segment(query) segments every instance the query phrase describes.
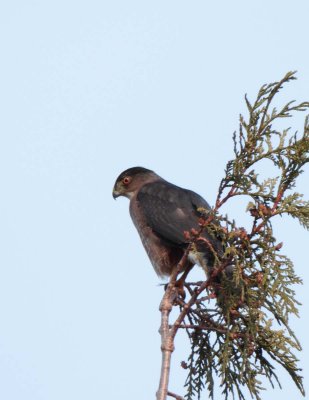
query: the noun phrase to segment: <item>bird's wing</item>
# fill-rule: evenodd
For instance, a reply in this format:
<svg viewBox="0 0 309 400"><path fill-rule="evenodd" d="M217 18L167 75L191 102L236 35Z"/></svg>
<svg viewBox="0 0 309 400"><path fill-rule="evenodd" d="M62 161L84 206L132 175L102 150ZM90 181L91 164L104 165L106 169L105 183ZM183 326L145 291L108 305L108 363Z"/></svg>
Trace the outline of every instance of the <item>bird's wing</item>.
<svg viewBox="0 0 309 400"><path fill-rule="evenodd" d="M184 231L188 231L192 228L199 229L198 219L201 214L196 210L199 208L210 209L209 204L200 196L195 192L178 187L165 181L156 181L143 186L138 193L137 197L138 205L144 215L145 221L150 228L159 236L163 239L173 244L180 245L184 245L189 242L184 238Z"/></svg>

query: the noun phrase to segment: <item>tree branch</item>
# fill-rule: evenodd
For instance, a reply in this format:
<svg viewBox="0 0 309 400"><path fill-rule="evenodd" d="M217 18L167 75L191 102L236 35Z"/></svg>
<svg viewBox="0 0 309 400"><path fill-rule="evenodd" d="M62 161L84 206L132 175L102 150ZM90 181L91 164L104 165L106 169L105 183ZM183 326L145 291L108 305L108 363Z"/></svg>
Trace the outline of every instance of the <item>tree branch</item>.
<svg viewBox="0 0 309 400"><path fill-rule="evenodd" d="M169 315L172 309L175 300L177 296L177 290L173 284L169 284L166 290L160 305L161 319L161 326L159 332L161 336L161 346L162 358L160 380L159 384L159 388L157 392L157 400L165 400L167 396L170 370L171 355L174 350L174 338L170 335L169 322Z"/></svg>
<svg viewBox="0 0 309 400"><path fill-rule="evenodd" d="M176 394L172 392L168 391L167 395L171 397L173 397L177 400L184 400L184 399L183 397Z"/></svg>
<svg viewBox="0 0 309 400"><path fill-rule="evenodd" d="M166 400L168 389L170 369L171 359L171 355L174 350L174 337L171 333L169 321L169 316L176 299L178 295L178 291L176 285L176 279L178 275L183 269L187 262L188 253L191 250L189 245L182 258L173 272L171 276L159 308L161 315L161 324L159 332L161 336L161 347L162 357L160 378L159 387L157 391L157 400Z"/></svg>
<svg viewBox="0 0 309 400"><path fill-rule="evenodd" d="M225 175L220 184L214 208L210 210L198 209L201 217L198 221L200 228L184 232L188 246L177 267L172 274L160 305L161 319L160 329L162 358L160 381L156 400L166 400L167 396L173 397L177 400L184 400L181 396L169 391L169 376L175 337L179 329L185 329L191 343L191 353L188 358L188 363L183 362L183 367L189 371L186 383L188 400L201 396L201 391L207 387L210 398L214 398L215 376L220 377L222 393L226 400L231 397L245 400L247 393L242 390L246 388L254 399L260 399L261 384L258 378L263 375L274 385L278 380L274 367L264 355L284 367L291 376L299 390L304 394L302 378L293 349L300 350L300 346L288 323L289 316L298 313L294 287L302 281L294 272L293 265L289 258L279 252L283 244L274 237L272 222L274 216L286 214L298 219L305 228L309 229L309 201L302 201L302 195L298 193L285 194L293 188L304 164L309 163L308 116L302 137L295 135L288 137L289 129L278 131L271 124L297 111L304 111L309 108L309 102L294 105L290 102L279 110L271 109L273 100L283 84L295 78L293 73L288 73L282 80L262 87L259 92L256 101L252 103L245 97L249 115L248 121L240 115L239 135L233 135L235 158L227 163ZM200 240L206 244L215 261L208 278L204 281L192 283L185 282L192 265L188 260L189 253ZM253 218L249 231L237 226L236 222L218 214L220 207L236 195L250 196L251 200L247 208ZM252 167L264 160L270 160L275 168L279 169L280 176L261 180ZM203 233L206 229L223 244L219 253ZM171 310L176 304L181 309L173 322L169 323ZM186 293L189 298L188 302L180 293ZM222 272L229 266L233 268L226 273ZM176 280L182 270L182 277ZM274 318L269 318L270 313Z"/></svg>

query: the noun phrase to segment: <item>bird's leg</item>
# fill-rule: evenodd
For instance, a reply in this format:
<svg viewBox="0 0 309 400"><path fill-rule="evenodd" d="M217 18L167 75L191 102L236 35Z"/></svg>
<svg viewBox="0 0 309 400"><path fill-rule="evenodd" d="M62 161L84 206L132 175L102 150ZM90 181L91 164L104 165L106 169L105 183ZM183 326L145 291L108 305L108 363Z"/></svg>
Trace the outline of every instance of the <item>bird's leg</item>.
<svg viewBox="0 0 309 400"><path fill-rule="evenodd" d="M177 290L179 296L183 298L183 299L185 298L185 294L184 285L186 279L194 264L190 263L188 263L183 273L179 279L175 282L175 286Z"/></svg>

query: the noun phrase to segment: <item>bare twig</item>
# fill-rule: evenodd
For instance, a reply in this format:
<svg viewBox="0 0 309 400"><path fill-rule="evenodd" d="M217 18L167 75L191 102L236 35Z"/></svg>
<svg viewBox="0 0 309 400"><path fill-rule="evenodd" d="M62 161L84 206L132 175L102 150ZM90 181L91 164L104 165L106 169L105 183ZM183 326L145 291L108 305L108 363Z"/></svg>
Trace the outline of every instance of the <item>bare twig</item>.
<svg viewBox="0 0 309 400"><path fill-rule="evenodd" d="M184 400L184 399L183 397L176 394L172 392L168 391L167 395L171 397L173 397L177 400Z"/></svg>
<svg viewBox="0 0 309 400"><path fill-rule="evenodd" d="M186 324L182 324L178 326L180 327L178 328L187 329L200 330L215 331L223 334L227 334L228 332L229 331L225 328L220 328L213 326L204 325Z"/></svg>
<svg viewBox="0 0 309 400"><path fill-rule="evenodd" d="M157 393L157 400L166 400L168 392L168 388L170 369L171 355L174 350L174 338L169 327L169 316L178 294L176 283L176 279L179 273L183 269L187 262L188 254L190 250L190 246L189 246L172 274L159 308L161 315L161 325L159 330L161 337L161 349L162 355L161 370L159 386Z"/></svg>
<svg viewBox="0 0 309 400"><path fill-rule="evenodd" d="M174 338L170 335L169 322L169 315L173 306L173 303L177 296L177 290L173 284L169 284L166 290L160 305L161 319L161 325L160 329L162 358L160 379L159 388L157 392L157 400L165 400L167 396L169 377L170 369L171 355L174 350Z"/></svg>

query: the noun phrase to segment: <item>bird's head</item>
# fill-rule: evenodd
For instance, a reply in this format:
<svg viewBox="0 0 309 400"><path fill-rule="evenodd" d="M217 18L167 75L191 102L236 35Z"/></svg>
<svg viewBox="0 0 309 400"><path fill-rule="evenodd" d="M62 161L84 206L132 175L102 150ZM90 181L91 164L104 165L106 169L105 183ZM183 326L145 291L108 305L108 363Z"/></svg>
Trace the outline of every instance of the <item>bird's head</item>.
<svg viewBox="0 0 309 400"><path fill-rule="evenodd" d="M140 187L146 183L153 181L160 177L152 171L148 169L141 167L134 167L126 170L121 173L116 180L113 190L113 195L114 199L120 196L124 196L130 198L132 198L135 193L140 189Z"/></svg>

